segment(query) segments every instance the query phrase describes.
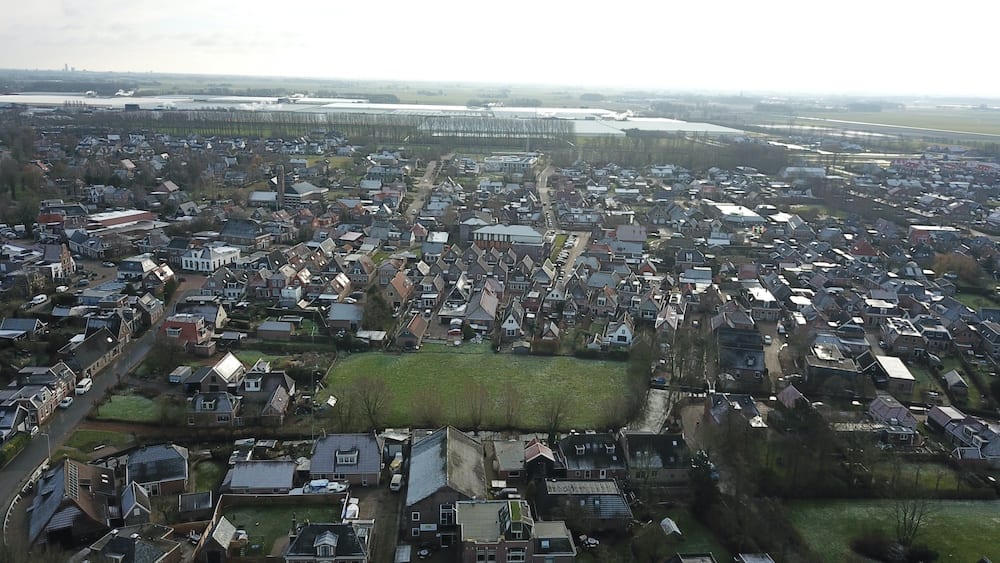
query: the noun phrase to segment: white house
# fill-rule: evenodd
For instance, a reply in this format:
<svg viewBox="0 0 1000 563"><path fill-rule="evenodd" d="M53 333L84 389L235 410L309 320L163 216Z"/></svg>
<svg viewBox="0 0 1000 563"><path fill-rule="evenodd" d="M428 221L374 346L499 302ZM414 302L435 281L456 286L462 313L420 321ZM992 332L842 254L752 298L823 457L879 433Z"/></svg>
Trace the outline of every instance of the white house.
<svg viewBox="0 0 1000 563"><path fill-rule="evenodd" d="M631 315L625 312L621 321L609 323L606 330L604 341L606 345L616 347L629 347L632 345L634 336L634 322Z"/></svg>
<svg viewBox="0 0 1000 563"><path fill-rule="evenodd" d="M192 249L186 252L182 257L182 269L186 271L191 271L205 273L211 273L223 266L233 264L239 260L240 256L240 251L238 248L226 246L219 246L215 247L206 247L198 249Z"/></svg>

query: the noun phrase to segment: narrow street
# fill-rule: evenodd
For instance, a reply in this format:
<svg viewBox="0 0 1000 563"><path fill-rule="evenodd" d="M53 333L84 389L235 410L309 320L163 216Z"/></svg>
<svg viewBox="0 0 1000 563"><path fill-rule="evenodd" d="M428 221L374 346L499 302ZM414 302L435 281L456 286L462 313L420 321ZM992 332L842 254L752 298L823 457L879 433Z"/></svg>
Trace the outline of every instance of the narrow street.
<svg viewBox="0 0 1000 563"><path fill-rule="evenodd" d="M411 219L415 219L419 211L423 206L434 185L438 165L437 161L430 161L427 165L426 171L415 188L414 198L406 210L405 217Z"/></svg>
<svg viewBox="0 0 1000 563"><path fill-rule="evenodd" d="M10 504L18 495L31 473L51 455L80 424L94 405L102 399L107 390L115 385L142 362L154 344L159 327L169 312L139 339L127 344L123 353L96 376L92 388L87 394L78 397L68 409L56 409L55 413L19 455L0 471L0 490L6 494L3 498L4 517ZM200 276L188 276L187 281L181 284L176 294L178 300L194 292L204 279ZM6 544L7 532L4 528L2 536Z"/></svg>

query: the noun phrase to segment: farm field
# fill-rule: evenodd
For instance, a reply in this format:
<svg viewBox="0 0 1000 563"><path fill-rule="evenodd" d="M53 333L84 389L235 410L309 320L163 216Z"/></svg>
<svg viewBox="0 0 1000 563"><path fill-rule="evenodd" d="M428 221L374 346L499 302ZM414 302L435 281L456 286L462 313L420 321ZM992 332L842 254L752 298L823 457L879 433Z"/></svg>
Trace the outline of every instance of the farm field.
<svg viewBox="0 0 1000 563"><path fill-rule="evenodd" d="M508 387L515 389L524 405L514 425L523 429L544 429L544 406L556 396L564 395L568 403L563 424L564 428L594 428L599 425L607 402L621 394L625 386L627 363L621 362L587 360L563 356L550 357L495 354L487 344L476 345L466 344L459 348L430 343L417 352L404 354L376 353L357 354L338 361L327 380L325 392L319 396L321 401L331 394L338 396L352 388L356 380L365 375L378 375L385 378L391 393L387 425L392 426L409 426L415 421L414 398L431 394L440 398L443 409L443 422L464 426L464 412L468 398L465 392L470 384L480 384L489 392L489 401L494 408L487 408L486 423L497 420L500 398Z"/></svg>
<svg viewBox="0 0 1000 563"><path fill-rule="evenodd" d="M928 108L922 109L894 110L878 112L843 112L808 114L800 117L804 123L815 125L827 120L859 124L868 124L889 127L898 127L990 135L1000 135L1000 112L956 109L947 109L937 110Z"/></svg>
<svg viewBox="0 0 1000 563"><path fill-rule="evenodd" d="M892 535L892 500L791 501L788 505L790 519L816 554L825 555L827 562L864 561L850 550L850 541L880 525L887 534ZM1000 521L1000 501L932 501L935 507L934 512L918 536L917 542L924 543L940 554L938 561L969 562L985 556L996 560L1000 555L1000 542L995 542L997 525Z"/></svg>

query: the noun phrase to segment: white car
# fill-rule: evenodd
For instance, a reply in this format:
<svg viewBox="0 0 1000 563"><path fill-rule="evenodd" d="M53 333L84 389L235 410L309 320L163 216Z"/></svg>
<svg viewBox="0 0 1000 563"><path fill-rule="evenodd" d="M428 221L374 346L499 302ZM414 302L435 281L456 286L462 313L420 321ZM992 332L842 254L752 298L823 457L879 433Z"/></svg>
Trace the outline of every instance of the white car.
<svg viewBox="0 0 1000 563"><path fill-rule="evenodd" d="M773 340L772 336L768 335L763 335L763 340L765 345L768 345L772 344Z"/></svg>
<svg viewBox="0 0 1000 563"><path fill-rule="evenodd" d="M102 266L109 268L113 268L116 267L116 264L112 262L108 261L104 261L106 262L102 262Z"/></svg>
<svg viewBox="0 0 1000 563"><path fill-rule="evenodd" d="M58 407L63 409L67 409L73 404L74 400L73 396L68 396L59 401Z"/></svg>

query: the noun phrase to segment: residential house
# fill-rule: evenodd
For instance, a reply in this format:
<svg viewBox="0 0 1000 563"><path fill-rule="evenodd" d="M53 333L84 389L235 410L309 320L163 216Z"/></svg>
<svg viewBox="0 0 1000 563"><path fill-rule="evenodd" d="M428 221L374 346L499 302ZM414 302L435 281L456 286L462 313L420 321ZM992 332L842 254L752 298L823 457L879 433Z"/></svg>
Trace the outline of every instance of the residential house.
<svg viewBox="0 0 1000 563"><path fill-rule="evenodd" d="M414 283L404 272L398 271L385 288L385 292L386 302L390 304L394 310L405 306L414 294Z"/></svg>
<svg viewBox="0 0 1000 563"><path fill-rule="evenodd" d="M508 485L525 482L525 464L524 460L525 450L525 443L519 440L515 440L503 441L497 440L492 442L494 454L494 466L497 472L499 479L506 481Z"/></svg>
<svg viewBox="0 0 1000 563"><path fill-rule="evenodd" d="M45 330L47 324L38 319L34 318L4 318L0 323L0 340L9 340L34 339Z"/></svg>
<svg viewBox="0 0 1000 563"><path fill-rule="evenodd" d="M90 545L87 560L91 563L175 563L182 560L183 550L181 544L168 538L174 534L175 529L157 524L137 523L114 529Z"/></svg>
<svg viewBox="0 0 1000 563"><path fill-rule="evenodd" d="M187 424L191 426L207 427L224 426L241 426L243 422L240 416L240 411L242 404L242 398L227 392L210 392L195 394L189 403L187 411Z"/></svg>
<svg viewBox="0 0 1000 563"><path fill-rule="evenodd" d="M44 385L28 385L26 386L13 386L0 390L0 407L9 408L20 406L27 411L27 423L29 427L41 425L47 422L54 413L60 398L53 390Z"/></svg>
<svg viewBox="0 0 1000 563"><path fill-rule="evenodd" d="M76 345L72 343L60 350L66 364L82 378L87 377L93 377L122 353L123 344L106 328L99 328Z"/></svg>
<svg viewBox="0 0 1000 563"><path fill-rule="evenodd" d="M705 419L716 425L724 425L731 428L757 430L766 429L767 426L752 396L745 394L722 393L712 392L707 395L705 401Z"/></svg>
<svg viewBox="0 0 1000 563"><path fill-rule="evenodd" d="M239 393L243 400L241 416L244 420L255 420L261 424L277 426L282 423L296 393L295 381L283 371L272 371L269 362L260 359L246 374Z"/></svg>
<svg viewBox="0 0 1000 563"><path fill-rule="evenodd" d="M107 532L118 511L114 470L83 463L66 458L43 473L36 485L36 492L27 511L28 544L61 544L65 546L75 546L92 541Z"/></svg>
<svg viewBox="0 0 1000 563"><path fill-rule="evenodd" d="M427 330L427 319L419 314L415 314L411 317L410 321L400 328L396 335L396 345L402 349L413 349L419 347Z"/></svg>
<svg viewBox="0 0 1000 563"><path fill-rule="evenodd" d="M327 314L327 325L333 331L348 331L355 332L361 329L364 312L363 307L357 304L343 303L332 303Z"/></svg>
<svg viewBox="0 0 1000 563"><path fill-rule="evenodd" d="M604 344L609 347L614 348L629 348L632 346L635 333L635 328L632 316L628 312L624 312L620 321L612 322L607 325L604 336Z"/></svg>
<svg viewBox="0 0 1000 563"><path fill-rule="evenodd" d="M523 456L523 461L526 479L529 481L537 479L542 479L556 475L556 455L550 447L536 437L531 439L525 444Z"/></svg>
<svg viewBox="0 0 1000 563"><path fill-rule="evenodd" d="M241 252L238 248L226 246L215 246L213 247L205 247L189 250L182 255L181 260L181 268L186 271L190 271L209 274L221 267L234 264L239 260Z"/></svg>
<svg viewBox="0 0 1000 563"><path fill-rule="evenodd" d="M234 270L224 266L216 270L206 277L205 281L200 288L200 294L205 295L216 296L228 301L237 301L243 299L247 292L248 276L246 272L241 270Z"/></svg>
<svg viewBox="0 0 1000 563"><path fill-rule="evenodd" d="M478 332L487 333L492 329L496 321L499 304L499 299L496 293L488 288L484 289L473 294L469 302L464 317L471 327Z"/></svg>
<svg viewBox="0 0 1000 563"><path fill-rule="evenodd" d="M247 375L247 368L232 352L228 352L212 365L200 367L183 381L186 394L203 393L212 393L221 392L238 393L242 386Z"/></svg>
<svg viewBox="0 0 1000 563"><path fill-rule="evenodd" d="M152 496L175 494L185 492L187 485L189 473L188 460L188 449L174 444L159 444L141 447L129 453L126 463L125 481L129 483L134 482L140 485Z"/></svg>
<svg viewBox="0 0 1000 563"><path fill-rule="evenodd" d="M133 481L128 483L122 491L120 504L121 508L121 517L125 526L133 526L143 524L150 522L152 511L152 505L147 491L140 485Z"/></svg>
<svg viewBox="0 0 1000 563"><path fill-rule="evenodd" d="M215 333L207 323L204 315L185 313L180 313L168 317L160 327L158 336L174 343L177 347L186 351L194 351L210 344Z"/></svg>
<svg viewBox="0 0 1000 563"><path fill-rule="evenodd" d="M877 387L886 389L894 396L907 397L911 396L915 385L916 379L900 358L891 356L875 355L876 365L874 380Z"/></svg>
<svg viewBox="0 0 1000 563"><path fill-rule="evenodd" d="M536 495L536 505L539 517L545 520L574 520L574 531L580 532L625 531L632 523L633 515L629 506L616 481L611 479L596 480L546 479L540 482Z"/></svg>
<svg viewBox="0 0 1000 563"><path fill-rule="evenodd" d="M347 481L353 485L370 486L378 486L381 477L382 451L380 440L373 434L329 434L316 441L310 465L309 474L311 479L326 479Z"/></svg>
<svg viewBox="0 0 1000 563"><path fill-rule="evenodd" d="M629 474L623 449L613 435L603 433L595 434L587 433L585 434L572 434L563 438L558 444L559 459L565 470L566 477L570 479L625 479Z"/></svg>
<svg viewBox="0 0 1000 563"><path fill-rule="evenodd" d="M629 432L622 435L622 442L631 484L683 486L690 482L691 455L684 436L679 433L658 434Z"/></svg>
<svg viewBox="0 0 1000 563"><path fill-rule="evenodd" d="M575 560L576 550L572 537L564 522L537 522L532 518L529 504L522 500L506 500L498 501L475 500L471 501L459 501L456 505L456 520L460 531L461 549L459 560L463 563L478 563L487 561L514 562L545 561L555 563L571 562Z"/></svg>
<svg viewBox="0 0 1000 563"><path fill-rule="evenodd" d="M869 406L868 411L869 416L874 422L886 424L903 426L912 430L916 429L919 423L915 417L906 406L902 404L890 394L886 393L878 393L876 397Z"/></svg>
<svg viewBox="0 0 1000 563"><path fill-rule="evenodd" d="M0 405L0 446L19 432L29 432L32 425L29 424L28 411L24 406L16 403L8 405Z"/></svg>
<svg viewBox="0 0 1000 563"><path fill-rule="evenodd" d="M965 379L955 368L941 375L945 382L945 385L948 390L956 400L967 399L969 391L969 386Z"/></svg>
<svg viewBox="0 0 1000 563"><path fill-rule="evenodd" d="M288 494L293 487L296 468L296 462L289 460L237 460L224 478L221 488L223 492L227 491L236 494Z"/></svg>
<svg viewBox="0 0 1000 563"><path fill-rule="evenodd" d="M457 544L459 531L456 526L455 507L458 501L486 498L486 477L482 446L478 441L452 427L444 427L414 443L411 449L410 468L402 527L408 531L406 535L411 542L438 541L444 546Z"/></svg>
<svg viewBox="0 0 1000 563"><path fill-rule="evenodd" d="M371 561L370 556L371 547L368 543L373 536L374 521L355 521L341 523L307 523L300 526L296 525L294 532L289 535L288 546L285 551L283 562L288 563L367 563Z"/></svg>

